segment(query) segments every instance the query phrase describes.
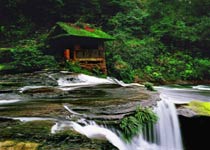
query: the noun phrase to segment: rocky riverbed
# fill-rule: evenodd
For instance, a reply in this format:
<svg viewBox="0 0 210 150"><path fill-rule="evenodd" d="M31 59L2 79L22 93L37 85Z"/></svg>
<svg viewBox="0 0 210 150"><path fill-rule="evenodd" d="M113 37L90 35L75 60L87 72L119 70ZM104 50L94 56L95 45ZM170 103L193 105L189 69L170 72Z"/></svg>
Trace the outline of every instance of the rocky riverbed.
<svg viewBox="0 0 210 150"><path fill-rule="evenodd" d="M116 149L106 141L96 140L91 140L77 133L71 129L54 134L51 134L50 128L57 122L68 120L74 120L82 117L87 119L94 120L99 123L116 124L125 116L133 113L139 105L146 107L153 107L160 98L158 93L147 91L143 86L136 84L132 85L132 86L116 82L116 80L110 79L105 79L93 78L85 75L81 76L66 72L37 72L33 73L29 73L9 75L2 75L0 82L0 124L1 128L0 143L1 148L10 147L18 147L21 141L26 150L28 145L27 141L32 142L34 149L38 148L43 149L100 149ZM65 105L73 111L71 112L67 111L64 107ZM75 113L81 115L75 115Z"/></svg>
<svg viewBox="0 0 210 150"><path fill-rule="evenodd" d="M155 107L160 99L159 93L148 91L142 85L136 84L126 84L111 78L102 79L90 76L65 72L46 72L41 72L1 75L0 82L0 134L0 148L7 150L8 148L19 149L68 149L87 149L91 150L96 149L117 149L108 142L103 140L92 140L76 132L72 128L52 134L51 129L56 122L63 122L71 120L75 121L82 118L95 121L100 124L114 125L119 123L123 117L131 114L135 111L137 106L150 107ZM210 106L209 102L192 101L192 98L200 98L204 101L208 101L208 91L194 91L190 89L180 90L175 88L176 92L167 91L168 97L172 97L175 100L180 122L185 148L187 150L195 150L206 147L208 143L202 136L210 134L208 128L210 125ZM205 97L197 96L195 92L202 93ZM188 93L187 101L183 100ZM165 92L158 89L161 94ZM69 108L69 111L63 107Z"/></svg>

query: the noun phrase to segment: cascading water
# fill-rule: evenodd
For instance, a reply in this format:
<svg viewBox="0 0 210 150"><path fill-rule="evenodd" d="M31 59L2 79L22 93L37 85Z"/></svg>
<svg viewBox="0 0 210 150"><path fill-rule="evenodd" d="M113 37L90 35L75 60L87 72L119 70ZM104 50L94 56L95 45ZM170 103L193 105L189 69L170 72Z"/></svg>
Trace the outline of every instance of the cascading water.
<svg viewBox="0 0 210 150"><path fill-rule="evenodd" d="M109 129L103 126L100 126L93 122L94 121L89 122L84 119L82 121L83 126L78 123L70 121L67 123L58 125L58 123L54 126L52 128L52 133L55 133L56 130L60 130L62 129L58 127L60 127L64 128L64 126L68 126L73 127L73 129L89 138L95 138L102 139L100 138L106 139L120 150L182 150L182 143L179 125L178 118L176 112L176 110L174 104L169 101L164 95L160 95L162 100L158 102L158 105L154 110L157 114L159 118L157 123L155 126L151 125L148 125L140 134L135 137L134 137L130 143L124 141L122 138L121 134L115 129ZM66 105L65 107L68 111L70 110Z"/></svg>
<svg viewBox="0 0 210 150"><path fill-rule="evenodd" d="M159 118L159 119L156 126L156 133L158 134L154 135L157 137L155 143L157 143L159 145L159 149L162 150L181 150L183 149L182 145L182 141L181 136L179 124L177 115L175 105L167 99L167 97L163 95L160 95L160 96L162 100L159 103L158 101L158 105L155 110Z"/></svg>
<svg viewBox="0 0 210 150"><path fill-rule="evenodd" d="M120 132L116 129L112 129L102 126L97 125L94 121L88 121L84 119L77 121L79 122L68 121L56 123L52 128L52 134L67 127L70 127L89 138L97 138L102 139L100 138L106 139L120 150L182 150L182 144L181 137L178 120L175 107L173 103L165 96L161 94L161 101L159 101L157 106L154 110L159 118L157 124L155 125L148 124L142 131L142 132L135 136L129 143L124 141ZM62 77L58 79L58 84L61 88L68 89L68 87L75 87L77 88L83 86L87 86L101 84L117 84L121 86L143 86L138 84L126 84L116 79L111 78L103 79L86 75L80 74L76 75L67 75ZM71 113L81 118L87 116L84 114L80 114L71 110L68 106L64 106L65 109Z"/></svg>

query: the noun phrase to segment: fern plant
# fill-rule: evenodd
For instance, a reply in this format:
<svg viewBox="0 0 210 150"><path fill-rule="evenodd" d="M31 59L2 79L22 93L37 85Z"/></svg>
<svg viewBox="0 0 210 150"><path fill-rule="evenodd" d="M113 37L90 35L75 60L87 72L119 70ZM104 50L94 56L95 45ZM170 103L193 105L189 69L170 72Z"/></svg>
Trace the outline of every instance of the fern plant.
<svg viewBox="0 0 210 150"><path fill-rule="evenodd" d="M149 124L155 124L157 122L158 118L156 114L149 108L143 108L139 106L136 110L134 114L130 116L125 117L121 120L120 127L121 130L123 135L124 140L130 142L132 138L141 132L143 128L147 126Z"/></svg>

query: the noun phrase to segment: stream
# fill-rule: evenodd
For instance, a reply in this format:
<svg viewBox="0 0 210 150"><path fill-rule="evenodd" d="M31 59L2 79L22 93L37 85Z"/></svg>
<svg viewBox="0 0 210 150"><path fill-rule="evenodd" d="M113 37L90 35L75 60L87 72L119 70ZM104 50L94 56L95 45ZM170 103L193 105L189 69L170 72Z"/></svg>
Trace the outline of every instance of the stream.
<svg viewBox="0 0 210 150"><path fill-rule="evenodd" d="M9 82L7 77L1 79L0 92L0 116L3 118L8 118L18 120L25 122L37 120L50 120L56 123L51 127L51 133L54 134L59 131L71 128L89 138L105 139L120 150L183 150L182 140L181 135L178 118L176 113L176 109L174 103L178 104L187 103L193 100L206 101L210 101L210 86L205 85L189 86L176 85L164 86L158 86L154 88L160 93L161 102L157 98L159 94L146 91L142 85L136 83L126 84L113 78L99 78L82 74L74 74L66 72L59 73L41 73L29 75L25 75L24 77L16 77L15 80L10 79ZM137 105L152 107L158 116L159 118L158 123L154 126L149 126L142 131L142 133L133 138L130 144L123 140L120 132L115 128L106 126L106 124L101 123L97 124L102 120L111 121L116 121L131 113L135 110Z"/></svg>

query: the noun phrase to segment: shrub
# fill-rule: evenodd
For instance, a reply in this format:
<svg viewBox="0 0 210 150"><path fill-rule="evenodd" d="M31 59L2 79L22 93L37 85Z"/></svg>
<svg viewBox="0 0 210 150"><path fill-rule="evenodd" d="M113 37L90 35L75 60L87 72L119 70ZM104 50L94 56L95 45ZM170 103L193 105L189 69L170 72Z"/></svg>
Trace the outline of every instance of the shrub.
<svg viewBox="0 0 210 150"><path fill-rule="evenodd" d="M155 91L155 90L152 83L148 82L147 82L143 85L145 86L147 90L151 91Z"/></svg>

